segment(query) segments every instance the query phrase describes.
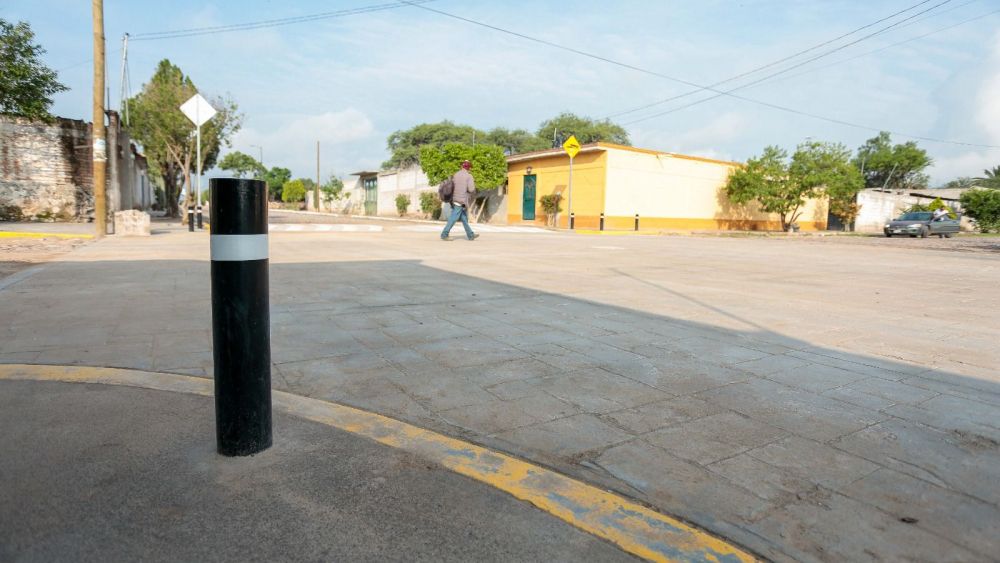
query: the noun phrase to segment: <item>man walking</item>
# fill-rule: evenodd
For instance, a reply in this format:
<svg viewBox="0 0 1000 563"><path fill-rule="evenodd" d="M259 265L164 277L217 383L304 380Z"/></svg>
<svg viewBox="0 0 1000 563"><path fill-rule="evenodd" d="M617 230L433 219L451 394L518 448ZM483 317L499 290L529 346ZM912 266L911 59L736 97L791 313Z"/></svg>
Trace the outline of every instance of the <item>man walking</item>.
<svg viewBox="0 0 1000 563"><path fill-rule="evenodd" d="M452 210L445 227L441 234L441 240L450 241L449 234L456 221L461 220L468 240L475 240L479 235L473 232L469 225L467 209L473 202L476 189L474 180L470 172L471 164L467 159L462 164L460 170L453 175L453 189L451 203Z"/></svg>

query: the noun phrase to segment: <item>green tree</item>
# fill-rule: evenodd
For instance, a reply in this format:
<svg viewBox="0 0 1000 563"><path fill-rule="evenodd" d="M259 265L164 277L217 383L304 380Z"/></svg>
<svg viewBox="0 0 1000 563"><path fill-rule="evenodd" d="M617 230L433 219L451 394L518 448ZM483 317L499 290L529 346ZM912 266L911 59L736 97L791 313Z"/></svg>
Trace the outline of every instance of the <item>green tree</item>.
<svg viewBox="0 0 1000 563"><path fill-rule="evenodd" d="M807 197L815 197L821 189L830 199L830 211L840 219L845 227L853 223L860 211L860 206L857 202L857 194L864 186L864 180L859 170L851 164L851 151L841 144L817 142L805 142L798 147L789 170L790 179L807 189L816 190Z"/></svg>
<svg viewBox="0 0 1000 563"><path fill-rule="evenodd" d="M263 176L265 172L263 165L251 156L239 151L234 151L229 153L219 162L218 167L223 170L231 171L235 177L242 178L249 175L253 178L259 178Z"/></svg>
<svg viewBox="0 0 1000 563"><path fill-rule="evenodd" d="M582 144L602 141L622 145L630 146L631 144L627 131L623 127L608 120L595 120L565 112L542 123L536 132L536 136L544 141L548 147L555 136L557 145L561 146L564 139L568 138L571 134L576 136L577 140Z"/></svg>
<svg viewBox="0 0 1000 563"><path fill-rule="evenodd" d="M282 201L287 203L300 202L304 201L306 192L306 187L301 179L287 181L282 187L281 194Z"/></svg>
<svg viewBox="0 0 1000 563"><path fill-rule="evenodd" d="M46 52L40 45L34 43L34 35L28 23L20 22L14 25L0 17L0 113L36 119L48 120L52 117L49 112L53 95L69 89L57 80L57 73L42 63L39 57Z"/></svg>
<svg viewBox="0 0 1000 563"><path fill-rule="evenodd" d="M327 201L337 201L343 196L344 185L341 179L332 174L330 179L324 184L320 188L324 195Z"/></svg>
<svg viewBox="0 0 1000 563"><path fill-rule="evenodd" d="M387 147L391 154L391 158L382 164L383 169L396 168L403 168L420 162L421 152L422 147L431 147L440 148L449 143L463 143L472 144L474 137L478 140L486 137L485 133L467 125L459 125L446 120L438 123L430 124L425 123L415 126L410 129L397 131L391 134L387 140Z"/></svg>
<svg viewBox="0 0 1000 563"><path fill-rule="evenodd" d="M482 142L485 144L490 144L498 146L507 154L517 154L550 148L551 143L545 139L539 137L534 134L522 129L509 130L501 127L497 127L486 133Z"/></svg>
<svg viewBox="0 0 1000 563"><path fill-rule="evenodd" d="M846 201L861 188L862 180L859 173L849 164L849 153L843 145L828 143L808 142L800 144L789 163L786 151L774 146L766 147L762 155L748 160L745 166L732 172L725 188L727 196L735 203L744 204L755 201L763 212L779 214L782 230L788 230L798 219L807 200L825 194Z"/></svg>
<svg viewBox="0 0 1000 563"><path fill-rule="evenodd" d="M984 176L976 178L982 186L996 189L1000 189L1000 166L996 166L991 169L984 169Z"/></svg>
<svg viewBox="0 0 1000 563"><path fill-rule="evenodd" d="M273 167L265 172L262 179L267 183L270 196L275 201L282 199L282 189L285 183L291 179L291 170L281 167Z"/></svg>
<svg viewBox="0 0 1000 563"><path fill-rule="evenodd" d="M959 178L952 180L941 186L941 188L946 189L967 189L972 187L976 185L976 179L969 177L959 177Z"/></svg>
<svg viewBox="0 0 1000 563"><path fill-rule="evenodd" d="M438 184L459 170L463 161L468 159L472 164L471 172L479 190L487 190L495 188L503 184L506 179L507 167L506 160L501 148L494 145L478 145L474 146L456 143L449 143L439 149L434 147L424 147L420 153L420 164L432 185Z"/></svg>
<svg viewBox="0 0 1000 563"><path fill-rule="evenodd" d="M190 173L198 169L195 127L178 108L198 91L191 79L168 60L164 59L159 64L152 78L130 102L131 133L143 146L152 168L161 175L165 189L168 215L175 217L179 215L178 199L182 188L192 202L194 197L190 187ZM214 166L222 146L229 146L231 137L241 128L242 118L235 102L228 98L216 97L210 101L219 113L201 127L201 141L202 170L208 170Z"/></svg>
<svg viewBox="0 0 1000 563"><path fill-rule="evenodd" d="M963 193L960 200L966 215L974 219L982 232L1000 231L1000 190L990 189L972 189Z"/></svg>
<svg viewBox="0 0 1000 563"><path fill-rule="evenodd" d="M914 141L893 145L889 132L881 132L879 135L868 140L858 150L854 163L863 172L866 188L885 188L894 190L918 189L927 187L928 177L922 172L933 162L924 149L920 149Z"/></svg>

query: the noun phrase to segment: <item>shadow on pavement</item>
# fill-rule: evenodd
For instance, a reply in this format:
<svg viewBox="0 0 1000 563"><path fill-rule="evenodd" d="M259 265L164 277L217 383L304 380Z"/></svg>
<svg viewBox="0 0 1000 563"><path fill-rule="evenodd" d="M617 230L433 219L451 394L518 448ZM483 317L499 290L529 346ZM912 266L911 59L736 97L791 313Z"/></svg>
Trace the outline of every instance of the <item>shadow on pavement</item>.
<svg viewBox="0 0 1000 563"><path fill-rule="evenodd" d="M747 324L747 330L724 329L693 319L671 318L429 268L419 261L373 261L271 264L273 384L282 390L361 407L519 455L642 500L775 559L824 560L894 559L945 560L990 558L1000 538L1000 385L991 380L827 348ZM211 336L208 262L151 260L143 262L61 262L2 293L0 311L9 321L0 350L1 362L99 365L211 376ZM92 303L109 294L110 305L97 309ZM53 302L50 295L65 293L74 297Z"/></svg>

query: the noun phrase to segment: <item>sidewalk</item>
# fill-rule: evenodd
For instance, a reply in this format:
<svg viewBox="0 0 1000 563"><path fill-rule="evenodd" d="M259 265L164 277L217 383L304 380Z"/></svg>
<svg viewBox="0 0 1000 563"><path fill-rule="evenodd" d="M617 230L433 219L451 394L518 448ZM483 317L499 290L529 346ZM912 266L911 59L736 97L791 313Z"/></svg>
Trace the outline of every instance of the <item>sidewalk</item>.
<svg viewBox="0 0 1000 563"><path fill-rule="evenodd" d="M485 234L472 246L440 244L431 233L386 231L378 233L271 234L271 320L274 387L289 393L356 406L535 462L658 508L775 560L989 560L1000 548L1000 426L999 289L994 255L817 243L778 238L621 237L611 241L569 235ZM113 366L208 377L212 369L207 233L170 232L145 239L109 239L85 246L0 292L0 318L10 319L0 340L0 362ZM899 275L921 263L921 276Z"/></svg>

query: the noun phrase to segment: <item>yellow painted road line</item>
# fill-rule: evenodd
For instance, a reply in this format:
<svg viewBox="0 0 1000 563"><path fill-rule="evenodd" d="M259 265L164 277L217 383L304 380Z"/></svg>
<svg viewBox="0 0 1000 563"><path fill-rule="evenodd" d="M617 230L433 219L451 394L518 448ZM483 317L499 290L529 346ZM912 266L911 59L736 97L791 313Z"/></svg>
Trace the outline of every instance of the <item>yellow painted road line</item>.
<svg viewBox="0 0 1000 563"><path fill-rule="evenodd" d="M95 235L83 234L51 233L28 232L6 231L0 231L0 238L48 238L71 239L93 239Z"/></svg>
<svg viewBox="0 0 1000 563"><path fill-rule="evenodd" d="M382 444L422 456L451 470L506 492L519 499L524 500L582 530L612 542L628 553L653 561L705 561L728 562L756 561L753 555L690 525L593 486L510 456L373 413L334 403L274 390L273 400L276 410L301 418L317 422L377 441ZM0 364L0 379L97 383L212 396L214 381L204 378L112 368Z"/></svg>

